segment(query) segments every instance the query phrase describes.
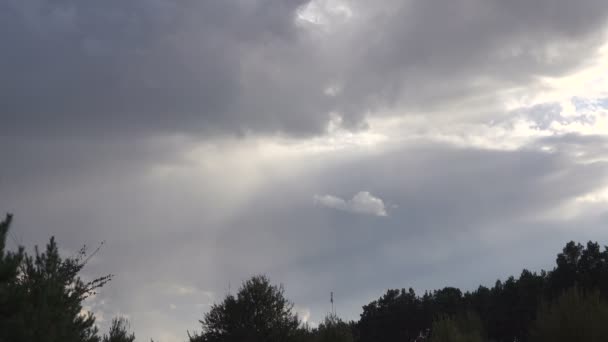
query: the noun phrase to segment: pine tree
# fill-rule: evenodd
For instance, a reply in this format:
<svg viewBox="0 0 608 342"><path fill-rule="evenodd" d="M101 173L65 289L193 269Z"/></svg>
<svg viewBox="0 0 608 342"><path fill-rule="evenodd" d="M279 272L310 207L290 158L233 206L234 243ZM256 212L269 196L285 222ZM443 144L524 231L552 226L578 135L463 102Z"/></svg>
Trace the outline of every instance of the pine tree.
<svg viewBox="0 0 608 342"><path fill-rule="evenodd" d="M19 273L19 268L24 258L24 251L21 246L16 252L11 252L6 250L6 242L12 220L12 215L7 214L5 220L0 223L0 342L11 341L10 336L12 331L18 324L19 320L18 309L23 299L23 294L16 286Z"/></svg>
<svg viewBox="0 0 608 342"><path fill-rule="evenodd" d="M128 329L129 327L129 323L126 319L122 318L114 318L111 324L108 335L104 335L102 342L132 342L136 339L134 333L129 333Z"/></svg>
<svg viewBox="0 0 608 342"><path fill-rule="evenodd" d="M574 341L597 342L606 341L608 337L608 303L601 299L599 292L595 291L590 293L586 293L575 286L565 292L556 300L549 304L541 305L536 321L531 330L530 341L541 342L567 342Z"/></svg>
<svg viewBox="0 0 608 342"><path fill-rule="evenodd" d="M481 319L475 314L470 312L465 314L453 316L445 316L433 322L431 332L430 342L483 342L482 333L483 329Z"/></svg>
<svg viewBox="0 0 608 342"><path fill-rule="evenodd" d="M57 342L100 342L94 316L90 313L83 311L82 302L111 279L111 275L101 277L85 283L78 275L88 260L84 246L75 257L61 259L54 237L47 245L45 252L40 253L36 247L34 256L27 255L21 247L14 253L5 252L6 237L11 220L10 214L0 225L0 301L5 305L0 305L0 315L2 315L0 334L0 342L36 341Z"/></svg>
<svg viewBox="0 0 608 342"><path fill-rule="evenodd" d="M351 327L349 324L340 319L337 315L333 314L329 314L319 326L317 329L317 337L316 341L321 342L351 342L354 340Z"/></svg>

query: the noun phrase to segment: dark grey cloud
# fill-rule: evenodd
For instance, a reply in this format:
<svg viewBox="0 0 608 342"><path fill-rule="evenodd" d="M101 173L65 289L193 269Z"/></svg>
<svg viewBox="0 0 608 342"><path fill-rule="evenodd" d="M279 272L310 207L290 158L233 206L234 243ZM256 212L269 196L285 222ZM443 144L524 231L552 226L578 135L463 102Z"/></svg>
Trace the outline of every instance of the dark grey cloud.
<svg viewBox="0 0 608 342"><path fill-rule="evenodd" d="M4 52L0 67L4 75L2 83L3 135L48 134L88 135L99 133L152 131L159 132L203 131L209 126L232 131L244 129L266 116L277 116L280 108L265 107L265 103L287 101L271 95L280 95L278 84L273 84L269 92L255 93L255 89L264 89L264 79L248 79L248 74L259 68L267 67L263 54L267 46L274 51L268 55L275 59L298 40L293 21L296 10L304 1L211 2L189 1L82 2L78 1L9 1L2 4ZM246 65L248 60L255 58L259 54L260 64Z"/></svg>
<svg viewBox="0 0 608 342"><path fill-rule="evenodd" d="M234 1L80 1L10 0L0 5L3 51L0 61L1 83L2 135L97 135L174 133L207 134L211 132L282 132L292 134L321 133L329 119L329 111L337 111L344 117L344 125L359 126L366 112L386 109L443 108L467 98L483 98L491 103L494 92L505 87L528 85L538 75L557 75L578 65L591 56L601 41L608 7L600 0L579 1L575 5L566 1L515 2L464 0L460 1L348 2L354 14L351 19L336 24L327 32L319 32L295 17L306 8L307 0L282 1L266 0L248 2ZM338 90L333 97L323 93L330 85Z"/></svg>

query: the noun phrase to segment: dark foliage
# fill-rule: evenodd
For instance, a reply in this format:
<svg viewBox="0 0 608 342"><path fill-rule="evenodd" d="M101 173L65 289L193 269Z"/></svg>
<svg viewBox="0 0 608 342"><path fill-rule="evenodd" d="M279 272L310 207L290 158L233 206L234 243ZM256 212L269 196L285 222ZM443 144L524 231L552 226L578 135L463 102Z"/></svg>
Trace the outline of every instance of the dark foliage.
<svg viewBox="0 0 608 342"><path fill-rule="evenodd" d="M292 340L296 337L298 327L300 323L298 317L292 311L293 305L284 296L284 289L280 286L271 285L269 279L264 276L255 276L243 283L236 296L228 295L222 303L213 305L211 309L200 322L202 326L202 333L190 337L190 342L218 342L222 341L247 342L283 342Z"/></svg>
<svg viewBox="0 0 608 342"><path fill-rule="evenodd" d="M537 318L531 329L530 341L539 342L568 342L572 341L601 342L606 341L608 336L608 305L605 301L601 299L597 291L586 293L577 287L574 287L563 293L558 299L551 303L541 305Z"/></svg>
<svg viewBox="0 0 608 342"><path fill-rule="evenodd" d="M477 314L469 312L468 313L451 316L444 316L434 321L430 330L432 333L429 339L430 342L480 342L484 341L483 334L483 326L481 320Z"/></svg>
<svg viewBox="0 0 608 342"><path fill-rule="evenodd" d="M132 342L136 339L134 333L129 333L128 328L129 328L129 324L127 320L123 318L114 318L111 324L108 335L104 335L102 342Z"/></svg>
<svg viewBox="0 0 608 342"><path fill-rule="evenodd" d="M87 262L86 248L82 248L75 257L61 259L55 239L51 238L44 252L40 253L36 247L34 256L28 256L20 246L16 252L9 252L5 250L7 236L12 217L8 214L6 219L0 224L0 302L0 342L36 341L61 342L96 342L100 341L94 315L82 311L82 302L111 279L111 274L85 283L78 275Z"/></svg>
<svg viewBox="0 0 608 342"><path fill-rule="evenodd" d="M452 317L469 312L475 312L481 317L482 325L490 340L499 342L530 341L529 332L540 304L554 300L565 291L575 286L590 291L596 290L601 298L608 298L608 248L604 247L603 252L597 243L590 242L585 246L570 241L556 258L556 268L549 272L534 273L524 269L518 278L511 277L504 281L497 281L493 287L489 288L481 286L475 291L463 293L458 289L446 288L416 296L413 290L388 290L385 295L365 306L357 327L361 342L385 341L412 341L424 330L430 328L437 317Z"/></svg>
<svg viewBox="0 0 608 342"><path fill-rule="evenodd" d="M0 342L9 341L11 329L18 325L20 319L19 308L24 298L21 293L16 287L19 273L19 268L24 258L24 251L22 247L16 252L11 252L6 250L6 243L12 218L12 216L7 214L5 220L0 223Z"/></svg>
<svg viewBox="0 0 608 342"><path fill-rule="evenodd" d="M323 322L319 324L319 326L313 333L313 339L310 339L310 341L321 342L353 342L354 340L352 329L352 326L345 322L340 319L337 315L333 314L328 314L325 318Z"/></svg>

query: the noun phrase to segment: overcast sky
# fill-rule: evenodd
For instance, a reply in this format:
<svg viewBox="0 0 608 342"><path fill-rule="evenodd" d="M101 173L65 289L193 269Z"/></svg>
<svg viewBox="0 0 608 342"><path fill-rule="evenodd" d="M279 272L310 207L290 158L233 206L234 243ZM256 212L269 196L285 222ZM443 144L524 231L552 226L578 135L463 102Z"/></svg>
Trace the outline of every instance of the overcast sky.
<svg viewBox="0 0 608 342"><path fill-rule="evenodd" d="M15 213L14 239L27 246L42 245L54 234L66 256L84 245L105 244L84 271L87 278L112 272L116 278L87 304L104 328L114 315L127 316L140 340L184 341L187 330L200 330L198 321L210 306L253 274L264 273L282 285L303 319L315 324L330 310L329 293L333 290L337 312L346 319L357 319L362 306L392 288L412 287L418 291L453 285L467 290L528 269L552 268L556 255L568 240L608 242L608 3L604 0L216 0L5 0L0 2L0 210Z"/></svg>

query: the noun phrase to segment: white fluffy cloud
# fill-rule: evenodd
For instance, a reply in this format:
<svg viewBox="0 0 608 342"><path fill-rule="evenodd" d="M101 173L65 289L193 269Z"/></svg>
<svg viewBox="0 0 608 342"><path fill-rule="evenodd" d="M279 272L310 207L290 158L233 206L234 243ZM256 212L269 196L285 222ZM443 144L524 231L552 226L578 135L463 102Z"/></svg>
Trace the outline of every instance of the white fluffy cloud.
<svg viewBox="0 0 608 342"><path fill-rule="evenodd" d="M348 200L342 199L342 198L330 195L322 195L324 196L316 195L314 196L315 202L323 206L334 209L354 213L381 216L388 216L383 199L373 196L369 191L361 191Z"/></svg>

